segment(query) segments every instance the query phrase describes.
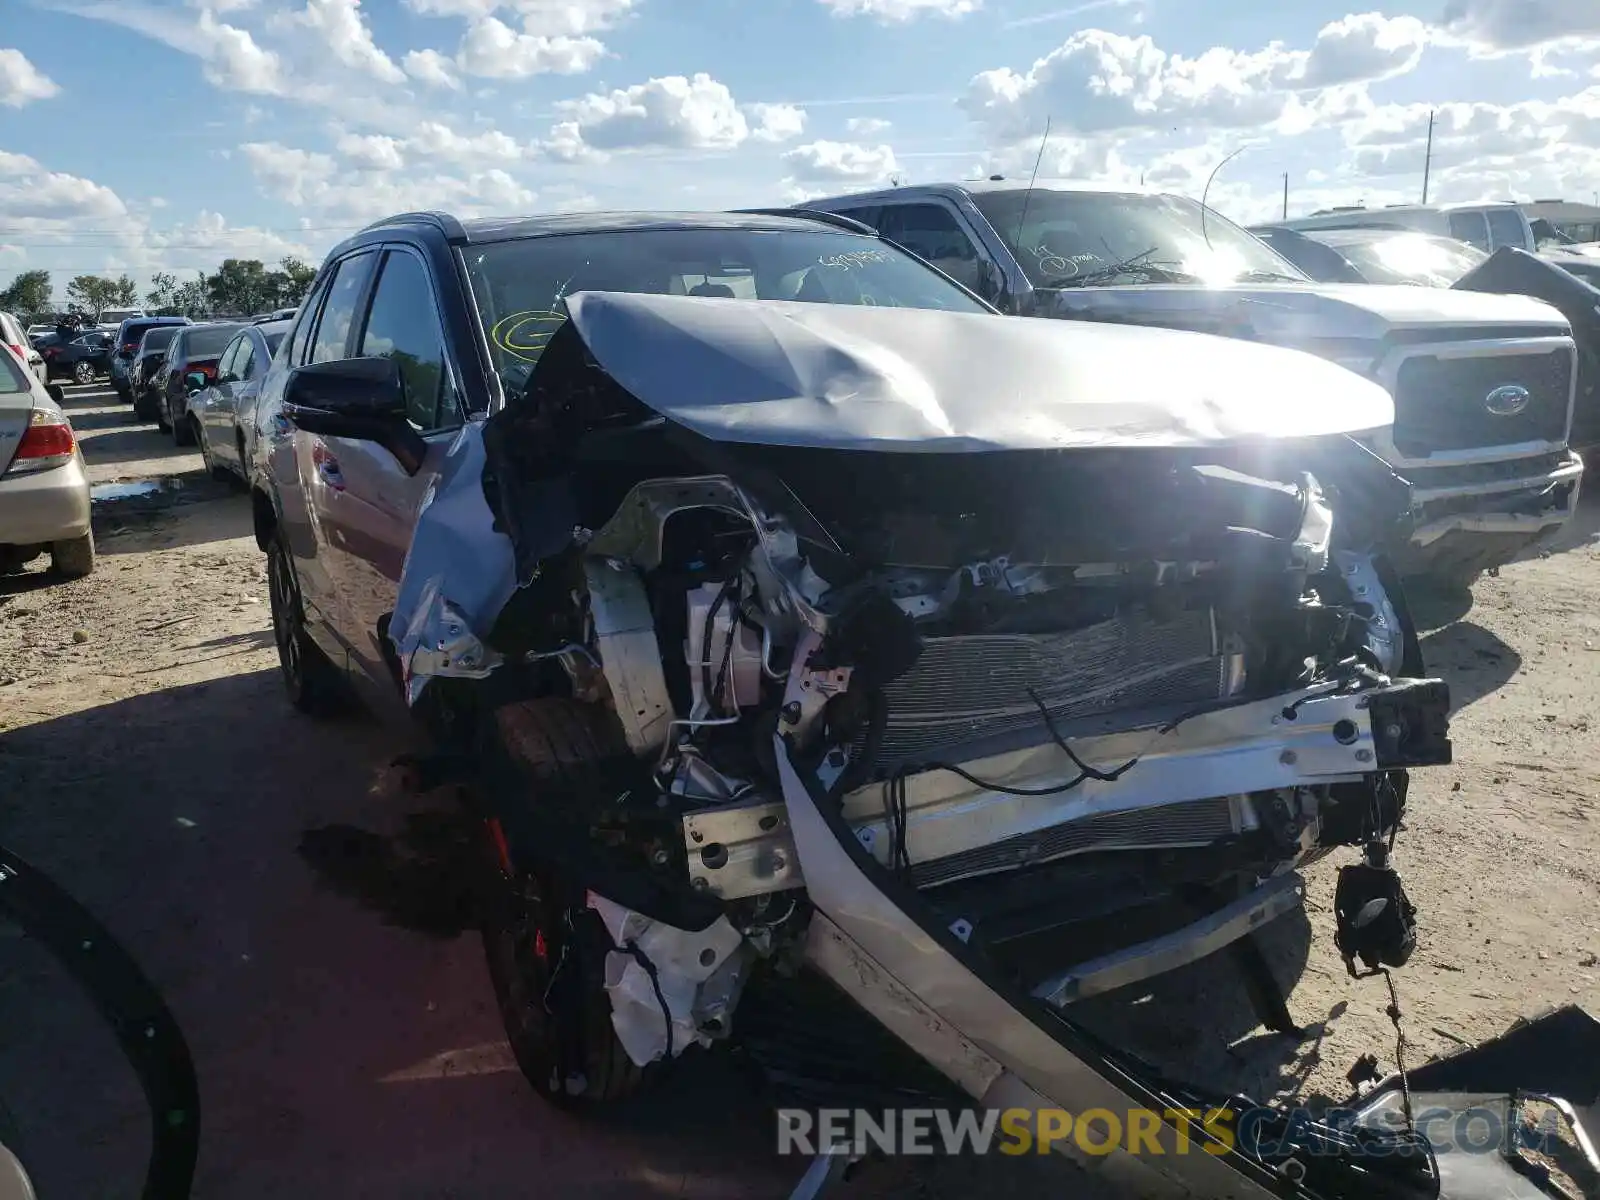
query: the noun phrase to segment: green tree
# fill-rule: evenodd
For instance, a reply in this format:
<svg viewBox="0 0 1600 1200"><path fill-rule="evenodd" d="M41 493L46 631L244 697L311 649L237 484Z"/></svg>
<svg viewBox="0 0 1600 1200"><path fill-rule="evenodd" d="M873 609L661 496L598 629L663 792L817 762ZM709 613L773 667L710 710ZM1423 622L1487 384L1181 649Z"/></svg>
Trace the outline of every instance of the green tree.
<svg viewBox="0 0 1600 1200"><path fill-rule="evenodd" d="M290 256L282 259L280 265L282 274L288 282L279 289L278 305L284 307L297 306L304 300L317 273L317 268L309 265L295 257Z"/></svg>
<svg viewBox="0 0 1600 1200"><path fill-rule="evenodd" d="M111 304L120 307L128 307L135 306L138 301L137 287L134 280L128 274L124 274L115 280L111 281Z"/></svg>
<svg viewBox="0 0 1600 1200"><path fill-rule="evenodd" d="M48 270L38 269L19 273L7 288L0 292L0 309L31 319L51 312L53 307L51 296L51 278Z"/></svg>
<svg viewBox="0 0 1600 1200"><path fill-rule="evenodd" d="M98 321L101 311L114 303L115 282L102 276L92 275L80 275L73 278L67 286L66 292L70 307L85 314L93 321Z"/></svg>
<svg viewBox="0 0 1600 1200"><path fill-rule="evenodd" d="M262 261L229 258L223 262L216 273L206 279L206 289L213 310L220 313L246 315L270 309L276 305L280 282L267 272Z"/></svg>
<svg viewBox="0 0 1600 1200"><path fill-rule="evenodd" d="M195 279L183 283L178 286L175 293L175 306L177 315L199 318L208 316L210 312L205 275L198 271Z"/></svg>
<svg viewBox="0 0 1600 1200"><path fill-rule="evenodd" d="M147 311L154 315L180 315L177 296L179 285L176 275L164 272L155 272L151 278L152 287L146 294L145 304Z"/></svg>

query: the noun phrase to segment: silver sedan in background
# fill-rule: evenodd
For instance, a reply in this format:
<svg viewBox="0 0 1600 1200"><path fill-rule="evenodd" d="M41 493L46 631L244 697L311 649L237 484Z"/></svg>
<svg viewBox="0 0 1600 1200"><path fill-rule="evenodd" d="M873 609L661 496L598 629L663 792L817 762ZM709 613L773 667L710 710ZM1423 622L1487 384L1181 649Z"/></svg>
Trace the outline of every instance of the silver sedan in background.
<svg viewBox="0 0 1600 1200"><path fill-rule="evenodd" d="M249 452L255 440L254 416L261 380L293 322L275 316L242 328L219 356L214 380L208 381L198 375L190 375L185 382L190 391L188 411L195 421L198 443L207 468L213 476L234 476L247 483Z"/></svg>
<svg viewBox="0 0 1600 1200"><path fill-rule="evenodd" d="M48 551L54 572L65 578L89 576L95 566L95 549L90 523L90 490L80 446L61 405L61 387L42 383L9 346L0 345L0 572L15 571Z"/></svg>

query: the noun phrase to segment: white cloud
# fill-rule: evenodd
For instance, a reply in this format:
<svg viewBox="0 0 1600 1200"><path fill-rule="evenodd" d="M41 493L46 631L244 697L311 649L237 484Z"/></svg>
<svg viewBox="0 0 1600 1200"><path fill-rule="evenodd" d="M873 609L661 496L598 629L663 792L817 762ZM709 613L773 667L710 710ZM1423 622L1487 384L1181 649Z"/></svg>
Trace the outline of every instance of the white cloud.
<svg viewBox="0 0 1600 1200"><path fill-rule="evenodd" d="M803 182L869 184L888 180L899 168L892 148L887 145L866 146L861 144L820 140L791 149L782 156L794 179Z"/></svg>
<svg viewBox="0 0 1600 1200"><path fill-rule="evenodd" d="M128 208L112 189L78 176L51 171L29 156L0 150L0 223L12 230L42 231L66 229L76 222L116 221L128 217Z"/></svg>
<svg viewBox="0 0 1600 1200"><path fill-rule="evenodd" d="M537 32L552 36L585 34L609 28L634 8L637 0L405 0L406 6L419 14L430 16L459 17L478 21L503 10L522 17L527 32Z"/></svg>
<svg viewBox="0 0 1600 1200"><path fill-rule="evenodd" d="M331 155L294 148L275 142L246 143L240 148L257 181L274 197L295 206L304 206L330 186L337 173L337 163Z"/></svg>
<svg viewBox="0 0 1600 1200"><path fill-rule="evenodd" d="M1447 31L1483 50L1492 51L1523 49L1545 44L1591 41L1600 46L1600 6L1592 0L1449 0L1444 9L1442 25Z"/></svg>
<svg viewBox="0 0 1600 1200"><path fill-rule="evenodd" d="M413 78L427 85L451 89L459 89L460 84L455 74L452 59L433 48L406 52L402 60L403 69Z"/></svg>
<svg viewBox="0 0 1600 1200"><path fill-rule="evenodd" d="M846 120L846 129L849 133L861 136L870 136L883 133L892 127L892 123L884 119L872 117L857 117Z"/></svg>
<svg viewBox="0 0 1600 1200"><path fill-rule="evenodd" d="M259 46L249 32L225 23L218 22L209 10L202 10L195 28L202 40L201 54L205 78L216 86L227 89L260 94L282 94L284 87L282 62L275 53Z"/></svg>
<svg viewBox="0 0 1600 1200"><path fill-rule="evenodd" d="M306 28L343 64L366 73L384 83L401 83L406 76L387 54L376 46L372 33L361 11L361 0L306 0L306 8L290 18L295 24Z"/></svg>
<svg viewBox="0 0 1600 1200"><path fill-rule="evenodd" d="M60 87L34 66L18 49L0 48L0 104L18 109L33 101L48 99L59 93Z"/></svg>
<svg viewBox="0 0 1600 1200"><path fill-rule="evenodd" d="M574 74L590 70L604 54L604 45L593 37L519 33L494 16L486 16L474 22L463 37L458 58L459 65L465 73L491 78L520 78L543 73Z"/></svg>
<svg viewBox="0 0 1600 1200"><path fill-rule="evenodd" d="M869 16L886 23L905 23L924 16L952 18L966 15L976 11L982 6L982 0L818 0L838 17Z"/></svg>
<svg viewBox="0 0 1600 1200"><path fill-rule="evenodd" d="M1004 21L1001 26L1008 29L1029 27L1071 18L1093 11L1115 8L1142 8L1144 0L1082 0L1082 2L1068 7L1029 15ZM1136 21L1142 18L1142 12L1135 16Z"/></svg>
<svg viewBox="0 0 1600 1200"><path fill-rule="evenodd" d="M750 135L749 124L726 85L701 72L692 77L670 76L606 93L594 93L559 106L566 119L555 126L543 148L554 157L578 158L587 150L600 152L648 149L730 149L743 143Z"/></svg>
<svg viewBox="0 0 1600 1200"><path fill-rule="evenodd" d="M381 135L367 135L345 134L339 138L336 144L338 151L346 161L359 168L374 170L393 170L401 168L405 162L401 143L398 139Z"/></svg>
<svg viewBox="0 0 1600 1200"><path fill-rule="evenodd" d="M256 180L267 193L286 204L354 225L401 211L441 209L467 216L525 211L535 203L538 194L498 167L460 175L430 174L411 169L353 175L340 171L332 156L272 143L247 143L240 148Z"/></svg>
<svg viewBox="0 0 1600 1200"><path fill-rule="evenodd" d="M1379 80L1407 73L1415 68L1429 40L1429 31L1422 21L1408 16L1390 18L1378 13L1351 14L1322 28L1311 49L1291 75L1291 83L1300 88L1322 88L1336 85Z"/></svg>
<svg viewBox="0 0 1600 1200"><path fill-rule="evenodd" d="M744 109L755 124L751 135L759 141L780 142L800 136L804 130L808 114L802 109L790 104L752 103Z"/></svg>
<svg viewBox="0 0 1600 1200"><path fill-rule="evenodd" d="M471 165L481 165L488 161L512 162L523 157L523 146L508 135L493 129L470 135L461 134L438 122L425 122L418 125L406 143L407 148L418 155Z"/></svg>
<svg viewBox="0 0 1600 1200"><path fill-rule="evenodd" d="M1416 18L1362 14L1324 25L1310 50L1294 50L1274 41L1256 52L1214 47L1192 58L1162 50L1149 36L1130 37L1098 29L1078 31L1023 73L1005 67L979 73L971 82L963 104L971 115L987 124L1002 140L1035 136L1050 115L1059 125L1082 132L1145 128L1155 124L1242 127L1270 124L1284 112L1292 95L1391 77L1414 69L1427 42L1427 30Z"/></svg>

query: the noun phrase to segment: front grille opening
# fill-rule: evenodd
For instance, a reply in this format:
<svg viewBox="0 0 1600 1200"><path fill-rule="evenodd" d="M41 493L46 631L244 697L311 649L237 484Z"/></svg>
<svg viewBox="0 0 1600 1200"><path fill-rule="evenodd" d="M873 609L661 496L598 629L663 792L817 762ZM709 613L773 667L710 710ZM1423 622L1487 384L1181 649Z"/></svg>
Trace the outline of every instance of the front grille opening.
<svg viewBox="0 0 1600 1200"><path fill-rule="evenodd" d="M1559 349L1537 353L1458 358L1417 355L1406 360L1399 369L1395 391L1396 417L1393 436L1396 447L1409 458L1423 458L1433 453L1541 441L1565 441L1574 365L1571 350ZM1527 406L1514 413L1491 411L1490 394L1508 384L1528 391Z"/></svg>

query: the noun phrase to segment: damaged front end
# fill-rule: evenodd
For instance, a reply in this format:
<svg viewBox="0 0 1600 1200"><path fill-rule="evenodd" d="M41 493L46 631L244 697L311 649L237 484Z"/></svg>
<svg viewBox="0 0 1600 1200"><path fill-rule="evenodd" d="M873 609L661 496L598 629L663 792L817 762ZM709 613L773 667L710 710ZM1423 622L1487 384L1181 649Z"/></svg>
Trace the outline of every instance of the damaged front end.
<svg viewBox="0 0 1600 1200"><path fill-rule="evenodd" d="M1302 870L1340 845L1367 849L1341 885L1340 950L1371 972L1403 964L1414 946L1414 915L1389 861L1412 768L1450 762L1445 685L1424 677L1415 633L1393 573L1372 552L1407 508L1406 485L1344 433L1383 418L1382 390L1308 357L1186 334L1120 330L1186 362L1152 401L1137 374L1084 367L1106 332L957 315L590 293L568 298L570 318L499 414L465 432L417 531L392 628L410 699L453 741L470 773L507 877L535 879L546 916L511 933L496 984L525 950L544 999L579 988L565 1035L590 1041L522 1064L550 1094L614 1093L627 1075L592 1047L598 1003L634 1071L736 1033L745 989L822 976L966 1095L990 1107L1183 1111L1183 1097L1072 1023L1071 1006L1227 948L1239 956L1267 1025L1293 1029L1250 938L1302 901ZM1304 1147L1285 1133L1270 1152L1246 1147L1090 1159L1148 1194L1279 1195ZM1398 1153L1321 1194L1438 1195L1437 1169L1413 1130L1306 1130L1320 1146L1378 1143ZM1168 1151L1198 1133L1167 1121L1156 1134Z"/></svg>

